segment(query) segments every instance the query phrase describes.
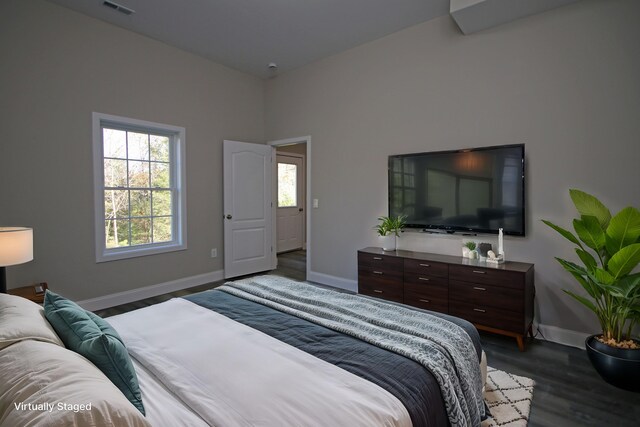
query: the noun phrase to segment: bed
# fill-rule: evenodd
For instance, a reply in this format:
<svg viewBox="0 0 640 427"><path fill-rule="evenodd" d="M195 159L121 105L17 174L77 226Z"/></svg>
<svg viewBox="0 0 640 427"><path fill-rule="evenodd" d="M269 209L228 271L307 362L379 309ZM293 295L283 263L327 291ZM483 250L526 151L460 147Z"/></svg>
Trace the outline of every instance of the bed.
<svg viewBox="0 0 640 427"><path fill-rule="evenodd" d="M144 417L132 406L115 397L117 391L101 378L102 395L111 396L108 400L91 394L92 383L86 384L79 403L90 400L94 403L90 411L52 412L46 416L71 416L74 424L178 426L327 425L420 427L424 426L479 425L484 413L482 390L486 367L477 331L466 321L449 316L417 310L360 296L341 293L273 276L261 276L230 283L217 289L196 294L108 318L108 323L115 329L131 358L145 411ZM9 425L25 415L34 419L44 414L36 411L20 411L14 403L43 401L43 389L69 389L69 384L54 384L36 390L37 398L28 398L28 393L15 393L25 381L19 375L22 353L39 354L42 360L28 361L28 368L46 363L44 346L56 347L55 352L71 357L61 345L53 329L45 326L46 332L27 331L29 339L16 339L0 351L0 425ZM79 359L72 362L73 366L92 367ZM0 330L0 341L9 342L6 331ZM114 411L108 403L118 404Z"/></svg>

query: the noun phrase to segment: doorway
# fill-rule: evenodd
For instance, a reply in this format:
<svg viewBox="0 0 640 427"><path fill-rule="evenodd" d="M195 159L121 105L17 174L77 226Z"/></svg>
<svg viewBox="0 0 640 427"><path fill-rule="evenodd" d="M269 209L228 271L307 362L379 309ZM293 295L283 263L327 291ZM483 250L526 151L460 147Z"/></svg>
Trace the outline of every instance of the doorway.
<svg viewBox="0 0 640 427"><path fill-rule="evenodd" d="M305 176L304 171L305 155L284 150L289 147L297 148L297 144L276 149L277 194L276 209L276 254L298 250L305 249L306 245L305 236ZM299 149L306 151L306 146Z"/></svg>
<svg viewBox="0 0 640 427"><path fill-rule="evenodd" d="M309 136L273 141L267 143L276 149L276 160L274 164L273 204L274 208L273 223L273 239L277 248L274 252L274 266L280 266L279 257L286 262L288 254L296 253L296 257L304 256L306 267L305 279L309 276L311 240L310 232L311 216L310 188L311 140Z"/></svg>

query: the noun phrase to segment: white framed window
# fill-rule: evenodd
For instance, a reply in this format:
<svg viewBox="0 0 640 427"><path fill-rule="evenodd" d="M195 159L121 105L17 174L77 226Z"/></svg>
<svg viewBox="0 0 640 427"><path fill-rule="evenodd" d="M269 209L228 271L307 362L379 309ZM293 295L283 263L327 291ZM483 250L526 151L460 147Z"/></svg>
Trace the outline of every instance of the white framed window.
<svg viewBox="0 0 640 427"><path fill-rule="evenodd" d="M278 181L278 208L287 207L297 207L298 203L297 198L297 164L281 163L277 163Z"/></svg>
<svg viewBox="0 0 640 427"><path fill-rule="evenodd" d="M93 112L93 123L94 187L96 262L102 262L186 249L186 181L185 158L185 128Z"/></svg>

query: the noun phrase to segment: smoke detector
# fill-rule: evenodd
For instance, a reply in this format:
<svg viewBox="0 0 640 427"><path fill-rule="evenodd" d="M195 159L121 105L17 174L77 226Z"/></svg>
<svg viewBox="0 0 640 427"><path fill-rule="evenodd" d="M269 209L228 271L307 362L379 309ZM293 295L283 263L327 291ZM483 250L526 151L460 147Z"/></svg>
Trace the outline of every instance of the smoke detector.
<svg viewBox="0 0 640 427"><path fill-rule="evenodd" d="M271 70L275 70L279 67L278 66L275 62L271 62L268 64L268 68Z"/></svg>

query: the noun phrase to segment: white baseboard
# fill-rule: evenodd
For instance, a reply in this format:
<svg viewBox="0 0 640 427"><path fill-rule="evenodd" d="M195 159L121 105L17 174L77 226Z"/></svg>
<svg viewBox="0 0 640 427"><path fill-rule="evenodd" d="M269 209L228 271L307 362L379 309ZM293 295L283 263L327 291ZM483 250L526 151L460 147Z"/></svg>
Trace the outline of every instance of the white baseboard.
<svg viewBox="0 0 640 427"><path fill-rule="evenodd" d="M358 285L356 280L350 280L338 277L312 271L310 271L307 277L308 281L316 282L325 285L343 289L348 290L354 292L358 292Z"/></svg>
<svg viewBox="0 0 640 427"><path fill-rule="evenodd" d="M128 303L155 296L217 281L224 280L224 270L219 270L211 272L179 279L167 282L103 296L76 302L82 307L87 310L93 311Z"/></svg>
<svg viewBox="0 0 640 427"><path fill-rule="evenodd" d="M574 347L584 350L585 348L585 340L590 334L569 330L550 325L538 324L533 327L537 327L547 341L555 342L556 343ZM543 339L543 337L538 334L538 339Z"/></svg>

